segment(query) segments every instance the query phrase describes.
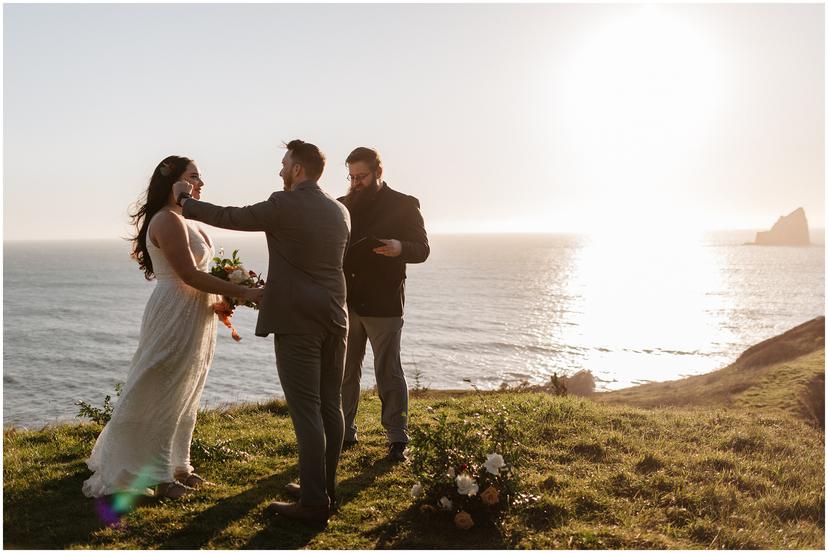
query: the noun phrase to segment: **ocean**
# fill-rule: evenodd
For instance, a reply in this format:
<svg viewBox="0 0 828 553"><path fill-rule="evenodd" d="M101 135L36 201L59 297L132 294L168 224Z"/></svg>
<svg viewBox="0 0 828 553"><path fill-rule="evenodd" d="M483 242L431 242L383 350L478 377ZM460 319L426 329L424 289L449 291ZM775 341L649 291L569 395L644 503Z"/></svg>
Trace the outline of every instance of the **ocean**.
<svg viewBox="0 0 828 553"><path fill-rule="evenodd" d="M425 263L408 267L402 359L410 387L493 389L505 383L545 383L553 373L570 374L581 369L591 370L601 391L652 381L664 381L712 371L733 362L745 348L824 313L824 245L798 248L746 246L754 231L710 233L690 242L603 241L580 235L510 235L432 236L432 254ZM34 428L54 422L76 420L76 399L98 404L125 378L137 341L144 306L155 284L145 280L130 256L126 240L71 242L8 242L4 244L3 424ZM219 325L217 350L202 399L204 408L283 397L275 368L272 338L254 337L256 311L240 308L233 319L244 340L234 343L225 327ZM214 238L228 253L237 247L247 268L264 271L267 267L266 243L262 234ZM370 347L363 368L363 387L374 386Z"/></svg>

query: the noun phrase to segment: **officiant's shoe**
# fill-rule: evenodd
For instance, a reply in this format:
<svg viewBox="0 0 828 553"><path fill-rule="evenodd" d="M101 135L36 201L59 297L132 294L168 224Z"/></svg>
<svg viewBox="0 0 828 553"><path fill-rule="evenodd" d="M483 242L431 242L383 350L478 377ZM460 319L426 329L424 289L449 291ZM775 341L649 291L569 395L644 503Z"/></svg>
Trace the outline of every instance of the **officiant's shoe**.
<svg viewBox="0 0 828 553"><path fill-rule="evenodd" d="M292 497L298 501L301 497L301 488L300 484L294 483L288 483L283 488L286 494ZM336 495L329 492L330 502L331 506L331 510L336 510Z"/></svg>
<svg viewBox="0 0 828 553"><path fill-rule="evenodd" d="M330 511L327 506L305 506L298 503L273 502L266 507L265 512L269 515L278 515L293 520L309 523L327 523Z"/></svg>
<svg viewBox="0 0 828 553"><path fill-rule="evenodd" d="M389 445L389 451L387 457L388 460L395 463L408 461L405 454L406 444L405 442L395 442Z"/></svg>

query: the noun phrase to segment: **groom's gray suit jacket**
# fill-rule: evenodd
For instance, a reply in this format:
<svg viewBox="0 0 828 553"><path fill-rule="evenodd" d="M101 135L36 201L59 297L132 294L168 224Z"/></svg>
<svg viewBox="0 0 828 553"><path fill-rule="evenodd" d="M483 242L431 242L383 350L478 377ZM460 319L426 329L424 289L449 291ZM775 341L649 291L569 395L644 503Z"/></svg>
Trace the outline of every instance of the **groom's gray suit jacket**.
<svg viewBox="0 0 828 553"><path fill-rule="evenodd" d="M196 219L212 226L233 230L265 232L269 251L269 265L255 334L259 337L273 334L315 334L325 331L343 335L347 333L346 287L343 271L343 259L350 232L350 217L346 208L326 193L314 181L304 181L289 191L276 191L265 201L245 207L222 207L191 199L184 202L183 214L187 218Z"/></svg>

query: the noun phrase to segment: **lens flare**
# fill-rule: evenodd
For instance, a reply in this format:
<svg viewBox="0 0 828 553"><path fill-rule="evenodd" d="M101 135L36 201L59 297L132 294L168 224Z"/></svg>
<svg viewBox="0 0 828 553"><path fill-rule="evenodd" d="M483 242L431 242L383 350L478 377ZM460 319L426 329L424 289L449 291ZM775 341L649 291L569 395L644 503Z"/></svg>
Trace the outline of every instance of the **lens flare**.
<svg viewBox="0 0 828 553"><path fill-rule="evenodd" d="M158 482L151 475L156 472L152 466L143 467L124 491L95 499L95 510L99 518L106 526L120 528L122 517L133 509L140 498L155 495L151 487Z"/></svg>

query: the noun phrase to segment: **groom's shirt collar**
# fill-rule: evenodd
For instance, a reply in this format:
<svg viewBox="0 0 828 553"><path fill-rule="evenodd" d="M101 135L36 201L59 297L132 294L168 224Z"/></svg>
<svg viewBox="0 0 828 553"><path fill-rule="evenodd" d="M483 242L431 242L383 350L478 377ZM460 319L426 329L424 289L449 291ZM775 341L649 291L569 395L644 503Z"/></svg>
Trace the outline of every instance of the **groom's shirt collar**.
<svg viewBox="0 0 828 553"><path fill-rule="evenodd" d="M301 189L317 187L318 189L318 185L315 181L311 180L306 180L296 185L291 189L294 190L301 190Z"/></svg>

